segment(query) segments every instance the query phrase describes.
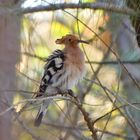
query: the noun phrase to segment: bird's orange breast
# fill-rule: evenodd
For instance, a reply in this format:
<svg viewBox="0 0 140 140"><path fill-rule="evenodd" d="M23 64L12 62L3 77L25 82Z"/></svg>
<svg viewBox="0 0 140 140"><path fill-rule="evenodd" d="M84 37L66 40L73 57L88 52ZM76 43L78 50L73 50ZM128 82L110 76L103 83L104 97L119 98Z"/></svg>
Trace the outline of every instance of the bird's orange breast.
<svg viewBox="0 0 140 140"><path fill-rule="evenodd" d="M85 74L85 64L84 55L82 51L81 52L80 48L74 49L72 51L72 47L70 51L71 52L64 54L67 56L65 56L66 58L64 64L64 66L66 70L68 73L68 87L71 88L77 84L80 79L82 79Z"/></svg>

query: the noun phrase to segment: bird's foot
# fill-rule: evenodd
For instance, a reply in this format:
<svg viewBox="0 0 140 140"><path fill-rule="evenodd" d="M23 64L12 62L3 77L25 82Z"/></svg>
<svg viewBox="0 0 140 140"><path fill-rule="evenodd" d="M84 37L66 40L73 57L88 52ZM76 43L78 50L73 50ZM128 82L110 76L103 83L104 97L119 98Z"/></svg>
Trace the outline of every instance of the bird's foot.
<svg viewBox="0 0 140 140"><path fill-rule="evenodd" d="M76 97L71 89L65 90L60 90L58 87L57 91L59 95L60 94L63 96L68 96L68 95L74 98L77 98L77 95Z"/></svg>
<svg viewBox="0 0 140 140"><path fill-rule="evenodd" d="M76 97L71 89L68 89L67 91L70 96L74 98L77 98L77 95Z"/></svg>
<svg viewBox="0 0 140 140"><path fill-rule="evenodd" d="M66 91L62 90L61 91L58 87L57 89L57 93L63 96L66 95Z"/></svg>

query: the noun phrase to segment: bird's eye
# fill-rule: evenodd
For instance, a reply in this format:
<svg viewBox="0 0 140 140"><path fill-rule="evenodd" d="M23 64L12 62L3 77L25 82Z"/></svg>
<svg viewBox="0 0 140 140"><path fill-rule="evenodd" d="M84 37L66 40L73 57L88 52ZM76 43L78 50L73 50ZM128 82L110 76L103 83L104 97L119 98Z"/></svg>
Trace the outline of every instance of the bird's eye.
<svg viewBox="0 0 140 140"><path fill-rule="evenodd" d="M71 42L71 39L68 40Z"/></svg>

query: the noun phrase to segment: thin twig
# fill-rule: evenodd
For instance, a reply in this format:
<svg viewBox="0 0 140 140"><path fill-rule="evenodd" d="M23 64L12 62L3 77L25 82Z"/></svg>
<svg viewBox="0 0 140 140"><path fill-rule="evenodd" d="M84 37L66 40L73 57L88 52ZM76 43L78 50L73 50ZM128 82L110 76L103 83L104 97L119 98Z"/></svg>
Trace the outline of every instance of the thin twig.
<svg viewBox="0 0 140 140"><path fill-rule="evenodd" d="M85 63L90 64L88 63L93 64L97 65L95 64L100 65L100 64L107 65L111 65L109 64L118 65L119 64L118 61L110 60L112 61L104 61L104 59L101 61L85 61ZM30 57L36 58L42 61L45 61L46 57L41 57L37 55L26 52L21 53ZM121 60L120 62L124 64L140 64L140 60L139 59L137 60L128 60L130 61L126 60Z"/></svg>
<svg viewBox="0 0 140 140"><path fill-rule="evenodd" d="M107 47L116 58L118 62L126 72L129 77L140 91L140 86L138 82L132 75L128 70L124 64L120 62L122 61L121 60L117 53L116 53L114 49L109 46L108 45L97 33L88 26L85 24L87 23L85 23L81 20L79 19L69 12L64 10L67 14L71 15L72 17L76 19L88 29L99 38L102 43ZM98 78L99 77L96 78L100 84L101 88L102 86L102 84ZM94 70L91 65L92 70L93 71ZM88 64L92 65L90 63ZM85 51L84 53L86 54ZM88 57L87 58L88 60ZM106 94L106 91L105 92Z"/></svg>
<svg viewBox="0 0 140 140"><path fill-rule="evenodd" d="M22 127L27 133L31 135L33 139L38 140L45 140L43 139L38 136L36 136L32 130L33 129L31 129L28 127L27 126L20 118L17 118L17 120ZM16 111L15 114L16 116Z"/></svg>
<svg viewBox="0 0 140 140"><path fill-rule="evenodd" d="M110 111L101 116L95 120L93 121L93 125L103 118L110 114L111 113L117 110L122 108L130 106L127 104L123 104L125 105L122 105L113 109ZM140 103L132 103L130 104L136 105L140 105Z"/></svg>
<svg viewBox="0 0 140 140"><path fill-rule="evenodd" d="M71 100L78 108L80 110L84 117L84 119L86 122L88 127L92 134L92 137L94 140L98 140L96 132L97 132L93 125L93 121L92 120L89 116L89 115L85 110L82 105L79 101L77 97L76 98L72 92L71 96L73 97Z"/></svg>
<svg viewBox="0 0 140 140"><path fill-rule="evenodd" d="M1 116L10 111L20 104L29 103L37 102L38 101L42 101L50 99L57 99L70 100L70 98L61 96L58 96L58 93L55 94L46 96L47 97L37 98L25 99L18 102L12 105L8 108L2 112L0 112L0 116ZM21 112L25 110L22 110L26 108L25 107L18 112L19 113L20 112L21 114Z"/></svg>
<svg viewBox="0 0 140 140"><path fill-rule="evenodd" d="M122 116L124 116L124 117L128 123L129 125L132 129L136 135L137 136L139 136L137 131L137 127L136 129L135 127L131 121L120 109L119 107L118 109L119 111ZM113 103L113 102L109 95L108 96L108 91L110 93L115 97L116 97L114 93L107 88L102 85L99 83L99 84L95 82L93 83L95 83L99 86L102 87L102 88L109 98L112 103ZM140 110L140 108L138 108L127 101L123 99L123 101L124 101L130 105L131 106L135 108L136 109ZM117 107L116 104L113 106ZM89 81L91 81L90 79ZM119 96L119 95L118 94L118 96ZM118 99L118 98L117 97L117 99ZM119 99L119 101L120 101L120 100Z"/></svg>
<svg viewBox="0 0 140 140"><path fill-rule="evenodd" d="M56 124L53 123L43 122L45 125L54 127L60 130L60 129L65 130L67 129L68 131L72 130L76 130L87 131L87 128L86 127L84 128L80 126L71 126L62 124L58 124L54 123ZM134 138L132 137L125 136L115 133L108 131L104 131L105 134L110 135L114 137L117 137L129 140L134 140ZM96 128L97 131L99 132L103 132L103 130L99 129Z"/></svg>
<svg viewBox="0 0 140 140"><path fill-rule="evenodd" d="M120 80L121 74L120 72L118 80L117 89L116 96L112 104L112 110L116 104L117 98L118 93L119 95L120 84ZM103 129L103 132L101 133L100 140L101 140L104 134L104 132L106 129L110 119L111 119L112 113L110 113L107 120Z"/></svg>

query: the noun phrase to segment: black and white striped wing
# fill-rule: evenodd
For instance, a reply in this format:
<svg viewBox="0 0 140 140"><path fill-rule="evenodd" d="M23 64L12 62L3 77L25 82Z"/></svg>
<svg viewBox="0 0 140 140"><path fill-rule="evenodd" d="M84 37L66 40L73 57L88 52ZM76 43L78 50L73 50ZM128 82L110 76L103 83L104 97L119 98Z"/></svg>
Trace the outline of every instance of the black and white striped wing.
<svg viewBox="0 0 140 140"><path fill-rule="evenodd" d="M52 55L49 56L46 60L47 62L44 68L45 70L44 75L43 75L39 89L39 93L41 93L37 96L41 96L43 92L44 93L46 90L48 85L54 84L52 82L53 77L57 74L62 71L63 67L63 63L65 58L63 57L65 57L63 51L59 50L55 50L57 51L54 51Z"/></svg>

